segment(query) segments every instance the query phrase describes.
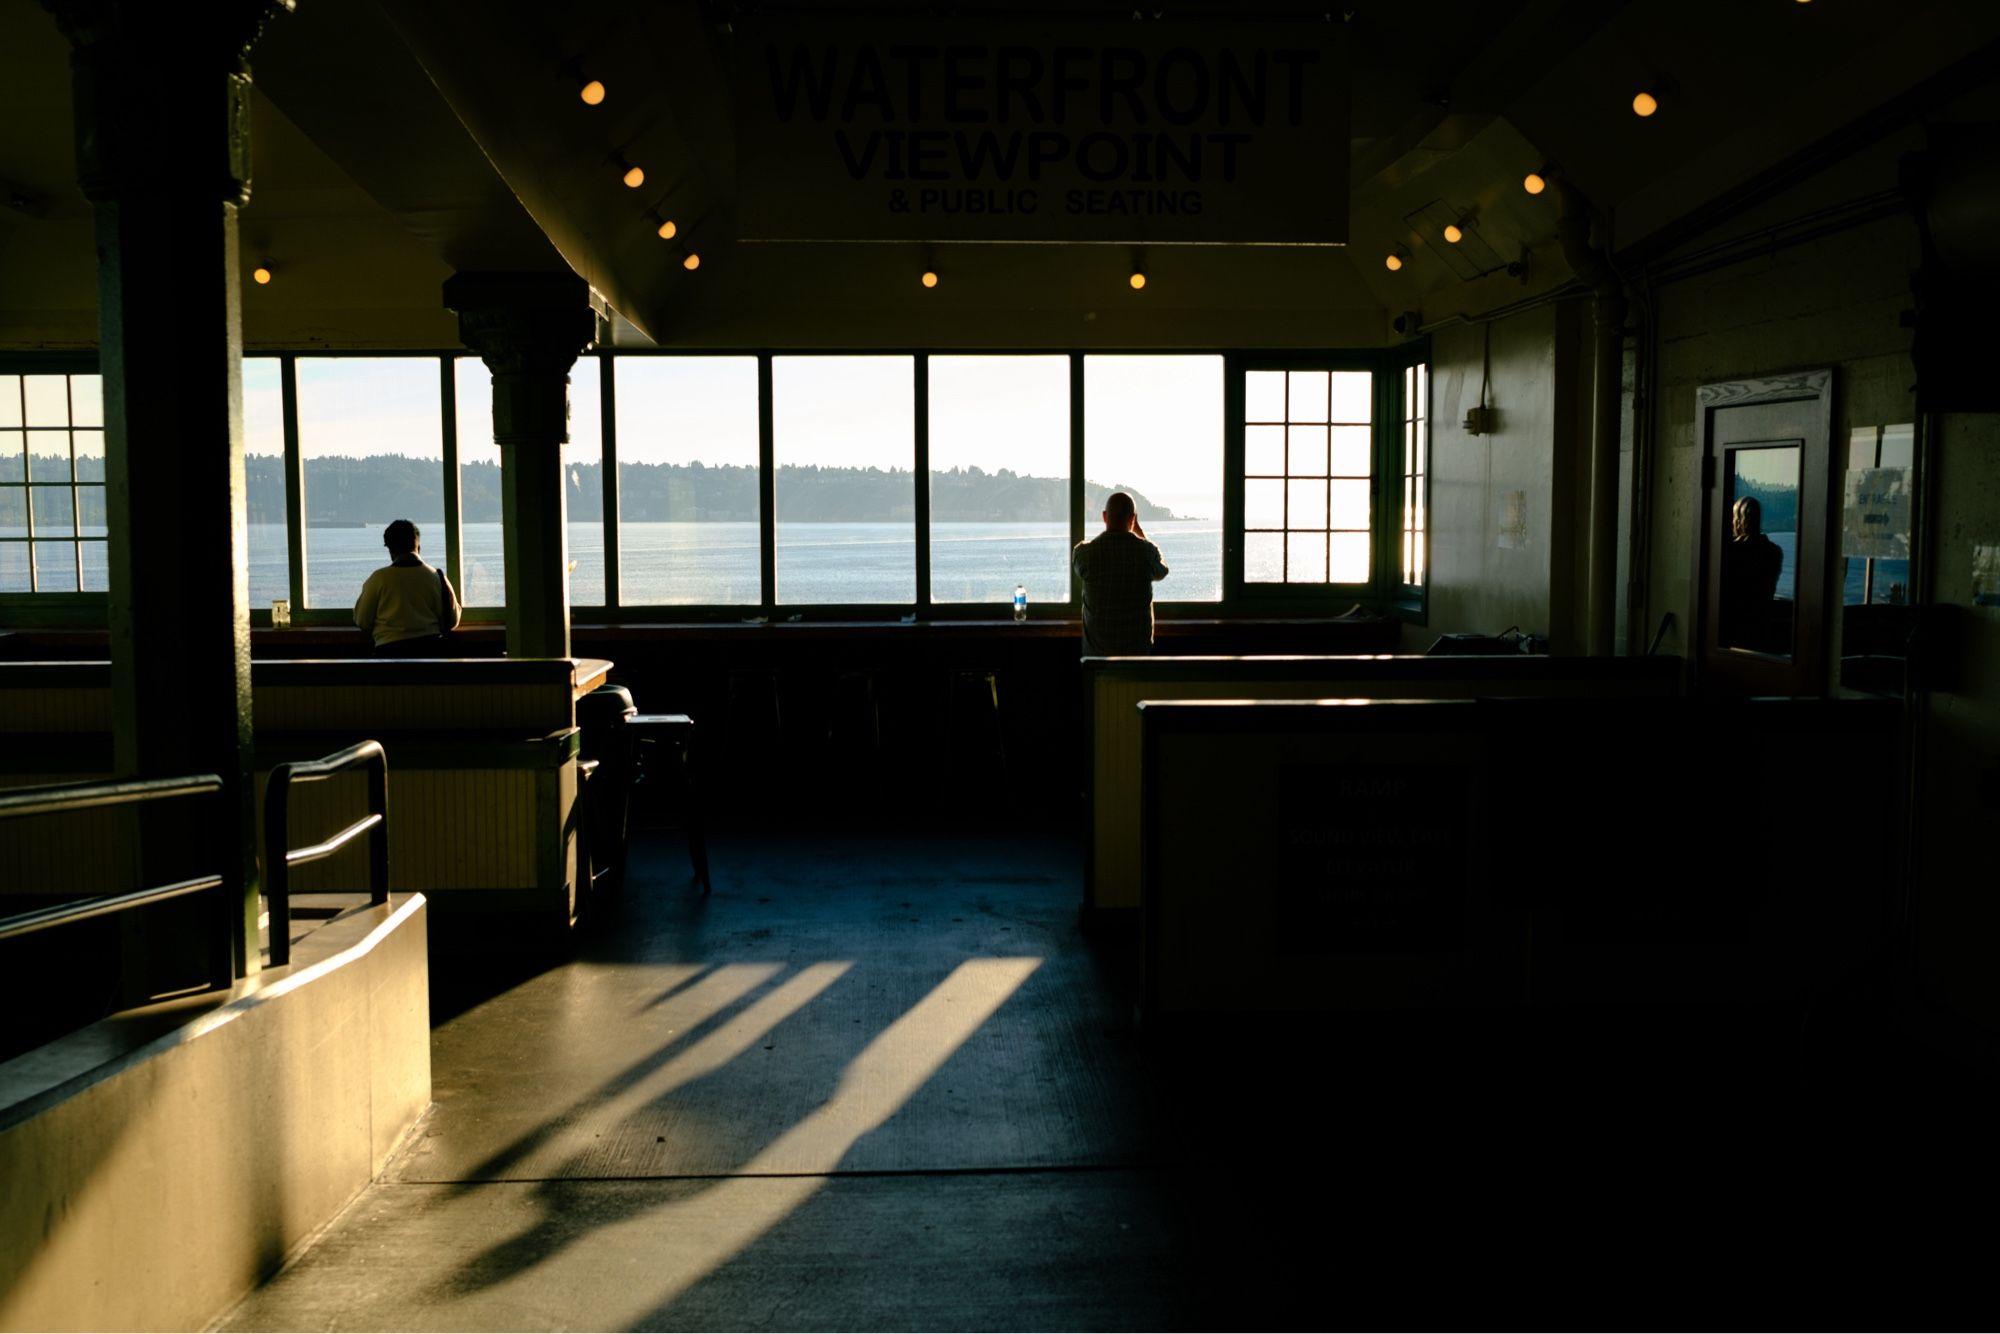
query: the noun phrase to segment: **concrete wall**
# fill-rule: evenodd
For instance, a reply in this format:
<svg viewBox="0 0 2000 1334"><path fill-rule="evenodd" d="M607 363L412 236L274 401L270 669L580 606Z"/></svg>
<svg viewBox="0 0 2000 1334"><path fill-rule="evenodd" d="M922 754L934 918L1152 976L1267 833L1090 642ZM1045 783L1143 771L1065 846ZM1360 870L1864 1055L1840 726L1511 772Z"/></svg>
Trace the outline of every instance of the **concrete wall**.
<svg viewBox="0 0 2000 1334"><path fill-rule="evenodd" d="M0 1329L199 1329L212 1322L344 1207L380 1170L430 1102L425 902L417 896L325 926L301 942L292 969L250 980L225 1000L189 1002L199 1015L132 1052L106 1056L116 1026L159 1021L145 1012L72 1035L0 1068Z"/></svg>
<svg viewBox="0 0 2000 1334"><path fill-rule="evenodd" d="M2000 545L2000 414L1945 414L1937 421L1933 455L1937 504L1927 543L1934 570L1933 600L1960 608L1962 640L1952 689L1933 692L1924 703L1925 770L1918 794L1921 841L1916 872L1921 890L1915 910L1918 957L1933 1000L1987 1035L1973 1055L1991 1062L1998 1055L1990 1035L2000 1032L2000 983L1993 964L2000 947L2000 901L1992 892L1995 847L2000 838L2000 607L1973 607L1973 546Z"/></svg>
<svg viewBox="0 0 2000 1334"><path fill-rule="evenodd" d="M1405 649L1420 652L1438 634L1454 632L1496 633L1512 627L1553 638L1558 651L1569 650L1576 559L1582 537L1573 524L1577 446L1580 359L1589 353L1576 338L1579 304L1541 307L1491 324L1450 326L1433 335L1430 607L1427 625L1406 632ZM1462 428L1466 412L1479 403L1491 336L1488 399L1496 414L1495 431L1473 437Z"/></svg>

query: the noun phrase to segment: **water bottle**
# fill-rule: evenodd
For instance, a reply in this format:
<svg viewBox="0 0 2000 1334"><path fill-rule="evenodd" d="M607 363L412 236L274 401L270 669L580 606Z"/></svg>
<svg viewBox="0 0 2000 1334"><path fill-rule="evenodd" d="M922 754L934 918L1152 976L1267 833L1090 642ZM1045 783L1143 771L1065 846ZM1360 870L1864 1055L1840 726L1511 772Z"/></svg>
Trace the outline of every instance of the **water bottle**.
<svg viewBox="0 0 2000 1334"><path fill-rule="evenodd" d="M1024 585L1017 584L1013 593L1013 617L1016 622L1024 622L1027 617L1027 593Z"/></svg>

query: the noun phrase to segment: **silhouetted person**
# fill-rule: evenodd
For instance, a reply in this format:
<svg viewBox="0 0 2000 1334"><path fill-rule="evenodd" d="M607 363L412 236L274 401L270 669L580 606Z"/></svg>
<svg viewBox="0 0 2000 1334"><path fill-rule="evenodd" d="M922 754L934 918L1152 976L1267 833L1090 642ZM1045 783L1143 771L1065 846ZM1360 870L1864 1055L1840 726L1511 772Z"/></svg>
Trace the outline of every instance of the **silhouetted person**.
<svg viewBox="0 0 2000 1334"><path fill-rule="evenodd" d="M1102 514L1105 530L1095 538L1075 547L1072 566L1082 586L1083 655L1087 656L1144 655L1151 651L1154 631L1152 584L1169 573L1157 546L1146 538L1131 497L1121 491L1109 496Z"/></svg>
<svg viewBox="0 0 2000 1334"><path fill-rule="evenodd" d="M1725 645L1773 652L1771 629L1773 604L1783 562L1783 550L1761 531L1761 503L1750 496L1737 499L1732 511L1732 536L1722 554L1720 640Z"/></svg>
<svg viewBox="0 0 2000 1334"><path fill-rule="evenodd" d="M439 656L442 652L441 638L459 625L463 608L443 571L424 562L420 554L420 531L413 522L401 518L387 525L382 541L391 554L391 563L369 574L354 609L355 624L372 636L377 656Z"/></svg>

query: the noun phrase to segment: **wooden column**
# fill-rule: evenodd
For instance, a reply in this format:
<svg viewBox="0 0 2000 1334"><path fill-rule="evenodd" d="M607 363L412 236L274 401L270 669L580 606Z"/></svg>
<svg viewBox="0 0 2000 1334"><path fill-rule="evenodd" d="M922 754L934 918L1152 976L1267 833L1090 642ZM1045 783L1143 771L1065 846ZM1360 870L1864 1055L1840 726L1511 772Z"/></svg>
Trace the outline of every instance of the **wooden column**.
<svg viewBox="0 0 2000 1334"><path fill-rule="evenodd" d="M209 960L211 976L256 970L258 930L253 813L245 488L241 398L238 213L250 193L250 46L270 14L291 9L291 0L214 0L198 5L167 5L148 0L49 0L48 6L71 42L80 183L95 209L109 529L108 555L116 768L122 775L220 774L226 786L225 808L219 820L188 807L149 811L139 833L142 875L154 881L221 868L234 958Z"/></svg>
<svg viewBox="0 0 2000 1334"><path fill-rule="evenodd" d="M568 441L568 374L578 356L593 345L597 325L586 282L569 274L464 273L453 276L444 286L444 305L458 315L462 343L482 358L492 374L494 439L501 453L505 544L506 644L510 658L570 656L565 487L562 448Z"/></svg>

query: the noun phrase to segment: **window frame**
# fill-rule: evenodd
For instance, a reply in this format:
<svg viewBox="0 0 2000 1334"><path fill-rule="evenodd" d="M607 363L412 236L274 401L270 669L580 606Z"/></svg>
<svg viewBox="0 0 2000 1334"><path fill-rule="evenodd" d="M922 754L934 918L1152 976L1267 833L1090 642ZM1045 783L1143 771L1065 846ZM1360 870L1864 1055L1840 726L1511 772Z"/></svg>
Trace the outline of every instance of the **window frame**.
<svg viewBox="0 0 2000 1334"><path fill-rule="evenodd" d="M1086 366L1089 356L1220 357L1223 377L1222 589L1219 601L1158 600L1155 611L1163 619L1242 619L1335 616L1357 601L1377 612L1424 624L1428 606L1429 524L1425 532L1425 585L1401 583L1403 371L1431 359L1428 338L1388 348L1335 350L1111 347L1054 349L1022 346L903 348L600 348L581 354L571 373L599 376L604 601L572 607L584 624L726 623L743 621L896 623L1012 620L1008 602L931 602L929 361L930 357L1068 357L1069 366L1070 545L1086 539ZM616 361L628 357L750 357L758 364L761 597L755 604L627 604L620 599L619 480ZM778 604L775 600L775 493L772 364L775 356L909 357L915 382L912 474L915 601L902 603ZM1250 370L1366 370L1374 375L1370 495L1371 578L1363 584L1245 584L1244 573L1245 376ZM455 370L465 348L392 349L250 348L244 358L278 360L282 391L291 619L301 626L346 626L352 613L337 607L306 608L305 476L299 438L297 363L300 358L430 359L436 363L441 401L441 479L445 515L444 568L456 587L464 582ZM107 625L107 593L0 593L0 624L30 627ZM97 374L96 353L17 353L0 356L0 374ZM1041 599L1029 606L1030 619L1073 620L1079 614L1080 591L1072 574L1066 600ZM467 606L467 621L504 620L502 606ZM269 627L270 609L251 607L252 627ZM1423 473L1427 517L1431 468Z"/></svg>

